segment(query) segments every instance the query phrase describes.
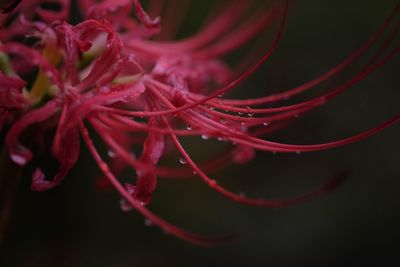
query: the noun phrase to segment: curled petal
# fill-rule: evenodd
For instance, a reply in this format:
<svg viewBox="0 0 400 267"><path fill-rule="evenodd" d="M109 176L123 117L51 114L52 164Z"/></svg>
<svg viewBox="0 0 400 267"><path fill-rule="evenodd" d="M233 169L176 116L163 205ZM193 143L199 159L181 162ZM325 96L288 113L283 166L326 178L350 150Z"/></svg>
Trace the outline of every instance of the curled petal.
<svg viewBox="0 0 400 267"><path fill-rule="evenodd" d="M21 145L19 141L19 137L23 131L25 131L30 125L39 123L44 121L50 118L57 111L58 107L55 100L49 102L45 105L39 109L33 110L24 115L21 119L14 123L8 132L6 138L6 143L8 147L10 157L15 163L20 165L24 165L32 158L32 154L30 150Z"/></svg>
<svg viewBox="0 0 400 267"><path fill-rule="evenodd" d="M148 136L145 141L140 159L143 163L154 165L154 168L164 152L164 135L159 133L149 132ZM153 172L147 169L146 170L138 169L136 171L138 180L135 191L135 197L142 202L147 203L150 201L151 195L155 189L156 185L156 178L155 167ZM157 125L157 121L155 119L151 119L149 123L150 126Z"/></svg>
<svg viewBox="0 0 400 267"><path fill-rule="evenodd" d="M66 166L60 166L59 170L55 176L50 180L46 180L46 178L44 174L40 168L37 168L34 172L32 176L31 190L33 191L40 192L48 190L54 187L59 185L67 174L69 170L69 168L64 167Z"/></svg>
<svg viewBox="0 0 400 267"><path fill-rule="evenodd" d="M18 77L11 77L7 76L0 72L0 108L11 109L21 109L26 106L27 102L22 93L22 91L26 83Z"/></svg>
<svg viewBox="0 0 400 267"><path fill-rule="evenodd" d="M139 1L140 0L132 0L134 7L135 12L139 20L148 28L160 28L161 23L161 19L158 17L151 19L148 15L144 10L142 6Z"/></svg>

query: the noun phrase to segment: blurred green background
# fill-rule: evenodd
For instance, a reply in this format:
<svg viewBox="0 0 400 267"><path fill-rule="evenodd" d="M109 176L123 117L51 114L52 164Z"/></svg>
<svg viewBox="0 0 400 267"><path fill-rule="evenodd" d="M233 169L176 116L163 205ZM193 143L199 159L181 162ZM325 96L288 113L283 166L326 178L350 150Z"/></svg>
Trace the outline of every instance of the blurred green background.
<svg viewBox="0 0 400 267"><path fill-rule="evenodd" d="M400 186L400 126L395 126L367 140L329 151L295 154L258 153L255 161L248 165L231 167L215 174L222 183L237 192L244 192L250 196L283 197L304 191L340 170L351 170L351 177L339 189L325 197L300 205L282 209L262 209L244 206L228 201L212 191L196 179L176 181L161 180L150 208L163 217L190 230L211 234L239 233L239 238L231 243L210 247L194 246L167 235L156 227L146 226L142 217L134 212L124 213L118 207L119 197L113 192L97 192L94 186L95 178L99 173L87 150L83 149L80 161L60 187L41 193L30 192L29 172L25 176L19 188L7 235L0 253L0 266L115 266L119 267L140 266L400 266L399 190ZM397 1L370 0L300 1L291 4L287 27L281 44L271 60L248 81L238 89L240 95L259 95L300 84L305 82L333 66L363 43L385 18ZM312 143L325 142L358 133L382 122L400 111L399 56L352 89L329 104L300 118L289 128L270 138L292 143ZM201 8L206 2L194 0L187 18L196 20L207 12ZM214 146L216 142L203 143L199 140L187 140L195 147ZM326 89L344 79L340 76L320 88Z"/></svg>

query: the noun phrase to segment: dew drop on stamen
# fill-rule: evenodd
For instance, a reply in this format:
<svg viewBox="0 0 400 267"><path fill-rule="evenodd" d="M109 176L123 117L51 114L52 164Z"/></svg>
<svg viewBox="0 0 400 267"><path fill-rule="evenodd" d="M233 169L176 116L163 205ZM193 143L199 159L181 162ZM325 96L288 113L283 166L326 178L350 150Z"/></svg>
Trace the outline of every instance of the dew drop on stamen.
<svg viewBox="0 0 400 267"><path fill-rule="evenodd" d="M145 219L144 222L145 226L150 226L148 227L153 226L153 222L151 220L147 219Z"/></svg>
<svg viewBox="0 0 400 267"><path fill-rule="evenodd" d="M132 208L130 204L124 199L122 199L124 198L120 199L120 209L124 212L128 212L132 210Z"/></svg>
<svg viewBox="0 0 400 267"><path fill-rule="evenodd" d="M115 158L117 155L114 151L110 150L109 151L108 149L107 154L110 158Z"/></svg>
<svg viewBox="0 0 400 267"><path fill-rule="evenodd" d="M184 165L187 164L187 163L186 159L185 159L181 157L180 156L179 161L180 163Z"/></svg>
<svg viewBox="0 0 400 267"><path fill-rule="evenodd" d="M201 135L201 137L204 141L205 140L209 139L209 136L205 134Z"/></svg>
<svg viewBox="0 0 400 267"><path fill-rule="evenodd" d="M250 112L246 114L250 117L254 116L254 113ZM245 107L249 110L251 110L251 108L249 107Z"/></svg>

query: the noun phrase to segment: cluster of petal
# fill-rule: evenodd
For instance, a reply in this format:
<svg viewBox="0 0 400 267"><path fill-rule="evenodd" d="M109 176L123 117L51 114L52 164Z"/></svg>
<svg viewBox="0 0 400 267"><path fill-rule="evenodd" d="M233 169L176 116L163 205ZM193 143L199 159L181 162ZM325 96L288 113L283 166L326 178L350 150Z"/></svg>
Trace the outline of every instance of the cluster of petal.
<svg viewBox="0 0 400 267"><path fill-rule="evenodd" d="M38 145L31 143L44 137L25 138L26 134L37 135L33 130L38 125L46 131L54 131L50 154L59 162L58 172L49 178L39 165L32 174L32 190L44 191L60 184L78 160L82 138L103 174L122 197L121 206L124 210L135 209L166 231L186 240L201 244L216 241L180 229L155 215L146 206L151 200L159 177L177 178L194 176L200 179L213 190L234 201L250 205L268 207L281 207L305 201L326 193L335 188L346 175L340 174L307 193L286 199L259 199L237 194L218 184L208 173L229 163L242 164L252 161L257 151L296 153L329 149L361 140L375 134L400 120L399 115L371 129L347 138L320 144L295 145L270 141L264 136L288 125L297 117L327 103L352 87L399 53L399 46L394 43L399 26L391 27L399 13L399 4L379 28L364 44L338 64L313 80L273 95L252 99L230 99L222 96L233 90L271 57L282 36L288 11L289 1L279 1L252 15L248 11L252 1L234 1L206 23L201 30L186 39L175 41L158 41L157 35L173 36L174 29L163 30L160 17L151 15L164 10L163 1L149 1L149 14L145 11L138 0L78 0L83 20L74 26L68 22L71 4L69 0L53 0L51 8L46 8L46 0L14 1L2 8L0 36L0 54L2 58L0 68L0 127L7 125L6 143L11 159L21 166L26 165L40 151L32 150ZM366 65L346 81L314 98L290 105L283 104L286 99L309 90L338 74L363 56L378 40L384 44ZM178 137L200 136L204 139L217 139L233 144L230 152L204 163L195 163ZM222 58L268 31L274 33L274 39L260 58L250 65L244 60L239 64L248 66L240 73L225 63ZM178 151L185 165L174 168L159 165L160 158L172 151ZM109 159L103 159L88 131L88 124L109 149ZM132 167L137 173L132 183L122 185L117 177L125 167ZM32 84L25 80L35 69L39 70ZM136 146L142 147L140 155L131 153ZM175 20L184 15L176 11ZM27 44L30 37L35 44Z"/></svg>

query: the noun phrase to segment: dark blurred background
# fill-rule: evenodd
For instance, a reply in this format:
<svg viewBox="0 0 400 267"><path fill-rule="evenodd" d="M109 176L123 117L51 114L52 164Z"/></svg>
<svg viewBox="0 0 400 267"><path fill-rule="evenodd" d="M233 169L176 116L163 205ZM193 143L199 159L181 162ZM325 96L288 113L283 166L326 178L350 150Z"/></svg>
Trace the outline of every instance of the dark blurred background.
<svg viewBox="0 0 400 267"><path fill-rule="evenodd" d="M398 199L400 186L400 126L396 125L377 135L358 143L327 151L299 154L284 154L258 153L255 161L243 166L233 166L214 174L227 187L250 196L283 197L302 192L320 183L325 179L342 170L350 170L351 176L340 188L326 196L304 204L282 209L262 209L240 205L224 199L197 180L161 180L150 208L163 217L190 230L208 234L239 233L239 238L233 242L212 247L201 247L192 245L165 234L156 227L146 226L144 218L134 212L124 213L119 208L119 199L115 192L97 192L94 186L99 171L85 148L78 164L60 187L41 193L31 193L29 173L25 174L18 190L12 216L0 254L0 266L243 266L400 266L400 203ZM370 0L300 1L291 4L287 27L281 45L269 62L238 90L241 96L261 95L301 84L329 69L362 44L383 21L397 1ZM377 125L400 111L399 56L349 91L327 105L299 118L292 126L272 136L271 139L292 143L312 143L325 142L352 135ZM194 0L186 19L198 19L206 13L201 7L209 4ZM196 154L197 148L218 146L217 142L204 143L200 140L187 140L185 144L193 143L192 153ZM347 73L321 86L321 90L327 89L347 77L361 66L362 62Z"/></svg>

